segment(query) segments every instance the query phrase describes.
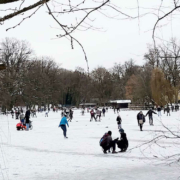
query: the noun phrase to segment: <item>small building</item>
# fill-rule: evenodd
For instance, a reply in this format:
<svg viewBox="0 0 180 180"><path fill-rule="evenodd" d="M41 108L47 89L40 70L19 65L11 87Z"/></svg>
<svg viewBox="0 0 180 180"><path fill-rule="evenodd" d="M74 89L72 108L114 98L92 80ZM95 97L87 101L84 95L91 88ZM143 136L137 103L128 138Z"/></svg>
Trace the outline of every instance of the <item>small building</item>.
<svg viewBox="0 0 180 180"><path fill-rule="evenodd" d="M93 107L97 106L97 103L82 103L78 105L81 107Z"/></svg>
<svg viewBox="0 0 180 180"><path fill-rule="evenodd" d="M131 103L131 100L111 100L109 101L111 106L117 108L121 108L119 109L124 108L128 108L130 103Z"/></svg>

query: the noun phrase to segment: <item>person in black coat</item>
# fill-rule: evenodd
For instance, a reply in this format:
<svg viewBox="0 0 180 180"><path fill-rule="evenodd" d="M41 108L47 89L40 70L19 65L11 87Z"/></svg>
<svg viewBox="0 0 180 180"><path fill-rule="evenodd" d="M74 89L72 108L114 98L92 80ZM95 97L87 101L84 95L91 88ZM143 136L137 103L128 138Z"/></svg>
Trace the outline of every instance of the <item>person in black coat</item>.
<svg viewBox="0 0 180 180"><path fill-rule="evenodd" d="M168 105L167 110L167 115L168 117L168 113L170 117L170 107Z"/></svg>
<svg viewBox="0 0 180 180"><path fill-rule="evenodd" d="M122 120L119 114L118 115L116 119L118 127L118 129L121 129L122 128L121 125Z"/></svg>
<svg viewBox="0 0 180 180"><path fill-rule="evenodd" d="M73 118L73 113L72 109L70 109L69 118L70 123L71 122Z"/></svg>
<svg viewBox="0 0 180 180"><path fill-rule="evenodd" d="M14 117L14 111L12 109L11 113L13 119Z"/></svg>
<svg viewBox="0 0 180 180"><path fill-rule="evenodd" d="M18 111L20 110L16 111L15 115L16 113L16 119L19 119L20 112Z"/></svg>
<svg viewBox="0 0 180 180"><path fill-rule="evenodd" d="M178 109L177 105L175 105L175 111L179 110Z"/></svg>
<svg viewBox="0 0 180 180"><path fill-rule="evenodd" d="M29 123L30 115L30 111L29 108L26 112L25 116L26 124L26 130L29 130Z"/></svg>
<svg viewBox="0 0 180 180"><path fill-rule="evenodd" d="M148 114L149 118L149 124L153 126L153 114L158 114L155 112L150 108L151 109L147 112L146 117Z"/></svg>
<svg viewBox="0 0 180 180"><path fill-rule="evenodd" d="M171 110L172 108L172 113L174 110L174 106L172 104Z"/></svg>
<svg viewBox="0 0 180 180"><path fill-rule="evenodd" d="M104 107L103 106L102 112L104 117L105 117L105 113L106 111Z"/></svg>
<svg viewBox="0 0 180 180"><path fill-rule="evenodd" d="M161 116L161 111L162 109L159 105L157 109L158 113L158 116Z"/></svg>
<svg viewBox="0 0 180 180"><path fill-rule="evenodd" d="M137 118L138 124L140 127L140 131L144 131L141 129L143 128L143 124L145 121L145 117L142 112L141 110L137 115Z"/></svg>
<svg viewBox="0 0 180 180"><path fill-rule="evenodd" d="M123 129L120 129L119 131L121 135L120 140L118 140L116 144L117 144L117 146L122 150L119 152L125 152L127 149L129 144L126 136L126 132L125 134Z"/></svg>

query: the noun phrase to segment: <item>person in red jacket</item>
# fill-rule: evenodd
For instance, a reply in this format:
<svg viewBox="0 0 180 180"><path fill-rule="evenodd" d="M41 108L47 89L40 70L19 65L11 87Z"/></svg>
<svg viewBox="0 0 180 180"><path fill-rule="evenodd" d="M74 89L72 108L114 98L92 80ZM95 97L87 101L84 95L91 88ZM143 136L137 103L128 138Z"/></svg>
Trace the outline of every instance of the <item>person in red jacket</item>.
<svg viewBox="0 0 180 180"><path fill-rule="evenodd" d="M91 117L90 121L94 120L92 119L94 118L96 122L95 113L93 109L90 111Z"/></svg>

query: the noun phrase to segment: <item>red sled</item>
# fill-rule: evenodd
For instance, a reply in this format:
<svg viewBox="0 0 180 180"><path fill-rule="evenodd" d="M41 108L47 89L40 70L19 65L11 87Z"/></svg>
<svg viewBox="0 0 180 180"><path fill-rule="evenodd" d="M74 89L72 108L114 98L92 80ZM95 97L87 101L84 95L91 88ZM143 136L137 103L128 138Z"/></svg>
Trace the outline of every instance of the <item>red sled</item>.
<svg viewBox="0 0 180 180"><path fill-rule="evenodd" d="M16 128L19 132L19 130L23 130L26 129L26 126L21 123L18 123L16 126Z"/></svg>

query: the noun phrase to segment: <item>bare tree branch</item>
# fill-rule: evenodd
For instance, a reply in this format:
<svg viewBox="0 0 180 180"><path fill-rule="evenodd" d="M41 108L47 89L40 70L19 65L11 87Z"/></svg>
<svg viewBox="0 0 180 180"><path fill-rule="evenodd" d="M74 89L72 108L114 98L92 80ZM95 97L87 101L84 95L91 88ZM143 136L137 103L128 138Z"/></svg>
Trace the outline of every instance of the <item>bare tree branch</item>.
<svg viewBox="0 0 180 180"><path fill-rule="evenodd" d="M89 69L87 57L86 53L83 46L82 45L77 39L70 35L72 34L68 32L65 28L65 26L60 23L55 17L52 13L50 8L47 4L46 2L46 4L47 8L49 12L49 13L52 17L60 26L65 32L65 36L69 36L70 37L71 45L72 49L74 49L73 44L73 40L77 42L79 44L83 51L87 65L87 70L89 75Z"/></svg>
<svg viewBox="0 0 180 180"><path fill-rule="evenodd" d="M41 5L30 15L24 18L16 25L10 28L6 29L7 32L9 30L15 28L20 25L21 25L23 21L27 19L32 17L43 5L44 4Z"/></svg>
<svg viewBox="0 0 180 180"><path fill-rule="evenodd" d="M24 12L28 11L37 7L45 3L45 2L49 2L51 0L45 0L47 1L43 0L40 0L40 1L34 4L24 8L18 11L5 16L1 18L0 17L0 22L4 22L4 21L12 18Z"/></svg>
<svg viewBox="0 0 180 180"><path fill-rule="evenodd" d="M0 0L0 4L15 3L13 2L21 1L19 0Z"/></svg>
<svg viewBox="0 0 180 180"><path fill-rule="evenodd" d="M175 6L175 8L174 8L170 11L161 17L159 18L158 19L155 24L153 28L153 32L152 36L154 43L154 45L156 45L155 40L155 31L158 24L161 20L167 17L175 11L180 8L180 6Z"/></svg>

